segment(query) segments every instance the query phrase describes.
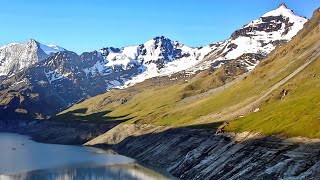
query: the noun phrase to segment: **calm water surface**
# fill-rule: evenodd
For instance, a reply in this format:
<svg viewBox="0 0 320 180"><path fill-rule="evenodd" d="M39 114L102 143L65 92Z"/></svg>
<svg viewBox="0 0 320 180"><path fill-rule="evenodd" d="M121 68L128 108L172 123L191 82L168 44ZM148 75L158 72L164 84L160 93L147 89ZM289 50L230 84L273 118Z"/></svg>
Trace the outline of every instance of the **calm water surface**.
<svg viewBox="0 0 320 180"><path fill-rule="evenodd" d="M87 147L60 145L38 143L32 140L27 136L10 133L0 133L0 180L5 179L87 179L168 179L168 178L158 173L135 163L135 160L124 156L113 154L110 152L95 148Z"/></svg>

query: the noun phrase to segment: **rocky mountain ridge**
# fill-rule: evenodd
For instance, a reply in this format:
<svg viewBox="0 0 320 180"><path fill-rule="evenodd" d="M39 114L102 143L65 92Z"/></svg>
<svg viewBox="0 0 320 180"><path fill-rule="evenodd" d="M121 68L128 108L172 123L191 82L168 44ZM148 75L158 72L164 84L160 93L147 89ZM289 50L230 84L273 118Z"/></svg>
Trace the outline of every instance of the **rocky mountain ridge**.
<svg viewBox="0 0 320 180"><path fill-rule="evenodd" d="M297 16L292 10L287 8L285 4L281 3L277 9L271 11L266 13L259 18L252 21L245 25L240 29L232 33L230 39L223 41L214 51L210 52L204 60L197 66L205 68L212 63L219 64L220 61L223 65L227 61L235 59L239 59L243 65L245 65L249 71L253 69L258 64L260 60L268 56L268 54L278 46L283 44L289 41L294 37L307 21L306 17Z"/></svg>
<svg viewBox="0 0 320 180"><path fill-rule="evenodd" d="M202 47L191 48L177 41L173 41L163 36L156 37L140 45L121 48L104 48L98 51L86 52L79 55L70 51L59 51L64 49L52 46L47 48L33 40L26 44L32 48L25 51L32 57L26 56L17 49L15 57L27 58L27 62L16 60L13 65L2 67L14 67L6 71L9 77L1 79L1 99L0 106L5 114L9 115L13 112L22 112L34 117L35 112L29 108L34 104L50 104L50 112L39 107L37 113L44 117L54 114L80 101L105 92L113 88L124 88L154 77L169 76L177 77L196 73L208 69L215 69L228 62L236 60L239 65L249 71L253 69L261 59L265 57L277 46L290 40L302 27L307 20L294 14L283 5L277 9L268 13L246 25L232 34L230 39ZM4 59L6 63L9 56L5 54ZM176 73L183 73L177 76Z"/></svg>

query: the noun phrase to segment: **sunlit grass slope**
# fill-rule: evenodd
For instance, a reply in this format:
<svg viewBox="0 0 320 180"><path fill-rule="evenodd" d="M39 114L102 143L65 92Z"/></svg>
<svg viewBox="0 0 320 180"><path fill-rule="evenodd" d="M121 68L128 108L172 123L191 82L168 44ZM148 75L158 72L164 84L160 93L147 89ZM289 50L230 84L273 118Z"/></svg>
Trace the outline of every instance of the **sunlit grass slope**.
<svg viewBox="0 0 320 180"><path fill-rule="evenodd" d="M261 132L265 134L281 134L287 136L303 136L311 138L320 138L320 61L319 54L314 53L315 59L309 66L283 86L280 87L270 95L268 99L264 102L259 112L249 114L242 118L230 122L226 129L228 131L236 131L240 132L245 131L250 131ZM312 19L307 25L307 31L300 36L304 35L306 37L297 42L300 46L309 44L318 43L320 42L320 28L319 23L320 21L319 10L317 10ZM302 53L308 49L304 48L299 52Z"/></svg>
<svg viewBox="0 0 320 180"><path fill-rule="evenodd" d="M230 115L237 110L250 104L266 93L270 88L293 72L314 55L315 48L320 39L319 30L319 10L317 10L313 18L306 24L304 29L292 40L288 43L278 48L271 54L269 58L263 60L258 67L238 83L224 90L203 97L193 96L213 88L218 87L232 80L238 74L236 73L228 77L224 72L226 67L224 66L212 73L204 72L187 82L182 82L160 86L146 86L142 83L133 87L122 90L113 90L104 94L94 97L76 105L65 111L60 113L56 118L64 116L66 120L73 120L63 115L69 112L79 109L87 108L87 111L78 116L86 116L94 113L106 111L111 111L107 116L116 117L125 117L128 123L152 123L158 125L185 126L189 125L211 123L217 121L223 121L232 120L236 118ZM283 133L287 135L301 135L311 137L317 137L320 135L315 131L320 131L318 113L315 108L319 105L317 90L320 90L317 85L319 77L318 73L319 65L319 60L316 60L304 70L288 82L271 93L261 104L260 111L247 115L242 118L230 122L226 129L230 131L260 131L264 133ZM308 128L308 122L314 125L314 133L304 131L303 129ZM283 98L279 98L284 91L288 91ZM219 113L222 116L214 116Z"/></svg>

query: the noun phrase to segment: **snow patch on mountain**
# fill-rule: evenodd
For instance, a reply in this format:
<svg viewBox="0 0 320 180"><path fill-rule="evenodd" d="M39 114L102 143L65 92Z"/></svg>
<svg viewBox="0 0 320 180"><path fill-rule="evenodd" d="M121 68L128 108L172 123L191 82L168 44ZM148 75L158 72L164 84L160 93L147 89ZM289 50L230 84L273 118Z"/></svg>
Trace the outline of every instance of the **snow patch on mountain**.
<svg viewBox="0 0 320 180"><path fill-rule="evenodd" d="M153 63L146 63L144 64L144 68L145 70L140 74L134 77L130 80L125 83L124 87L126 87L142 82L147 79L154 78L152 77L168 76L174 73L189 69L190 68L194 66L202 60L206 54L207 54L213 50L214 49L209 46L202 47L200 48L191 48L181 44L178 46L185 54L189 55L185 56L175 59L171 56L169 56L168 62L164 64L162 68L159 68L157 64ZM146 62L152 62L152 59L156 59L160 57L154 56L145 58L150 60ZM174 42L177 43L179 42Z"/></svg>
<svg viewBox="0 0 320 180"><path fill-rule="evenodd" d="M65 51L67 50L59 46L52 44L46 45L39 43L38 43L40 48L48 55L50 55L58 52Z"/></svg>
<svg viewBox="0 0 320 180"><path fill-rule="evenodd" d="M53 71L47 71L49 72L45 72L45 74L50 84L54 81L59 80L64 78L65 77L57 72Z"/></svg>
<svg viewBox="0 0 320 180"><path fill-rule="evenodd" d="M161 54L161 48L157 48L157 44L154 39L146 42L144 45L146 49L146 54L141 57L134 47L133 55L128 56L131 61L137 60L139 64L144 59L143 68L143 72L133 77L125 83L124 87L130 86L153 77L164 76L168 76L172 74L186 70L189 73L194 73L211 67L213 63L218 62L215 68L217 68L227 61L239 58L245 54L250 54L252 55L251 59L246 59L239 60L246 66L248 71L253 70L263 56L265 57L278 46L292 39L308 20L303 17L294 14L292 10L288 9L285 5L280 5L278 8L265 14L259 18L252 21L233 33L230 39L206 46L198 48L191 48L176 41L171 41L173 48L189 55L178 57L168 56L164 58ZM164 59L164 63L161 68L154 61L157 59ZM258 54L259 59L254 58L254 54ZM123 52L119 52L121 56L125 56ZM125 64L130 61L121 61Z"/></svg>
<svg viewBox="0 0 320 180"><path fill-rule="evenodd" d="M128 70L133 68L137 68L137 73L127 81L124 86L125 87L138 83L150 78L160 76L164 76L181 71L188 69L200 62L204 57L207 54L213 50L215 46L210 45L203 47L192 48L185 45L177 41L173 41L163 36L159 36L161 37L156 37L142 44L134 46L125 47L120 49L118 48L104 48L99 51L102 55L107 63L103 64L99 63L94 65L99 72L110 73L110 69L115 71L124 70ZM88 69L88 67L85 71L86 73L93 72L92 68Z"/></svg>

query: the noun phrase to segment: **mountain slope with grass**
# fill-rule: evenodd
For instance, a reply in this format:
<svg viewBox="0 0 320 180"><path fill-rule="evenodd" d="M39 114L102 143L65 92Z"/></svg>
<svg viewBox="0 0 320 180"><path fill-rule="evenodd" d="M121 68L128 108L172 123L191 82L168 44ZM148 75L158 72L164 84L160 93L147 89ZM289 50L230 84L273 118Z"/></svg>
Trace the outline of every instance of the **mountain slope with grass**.
<svg viewBox="0 0 320 180"><path fill-rule="evenodd" d="M289 41L303 26L308 19L295 14L282 3L279 7L246 24L237 30L226 40L199 47L189 47L178 41L171 40L163 36L159 36L139 45L120 48L108 47L96 51L77 54L54 45L43 45L33 40L25 44L14 44L0 48L0 72L0 100L0 119L46 119L57 113L62 111L77 103L115 88L126 88L141 82L154 86L157 82L163 85L171 84L175 86L169 91L162 92L160 87L158 96L160 100L154 103L161 107L151 112L145 111L149 115L154 114L157 119L152 118L148 121L158 121L159 117L163 119L159 124L171 124L173 119L166 119L172 115L162 116L161 111L166 110L164 104L166 98L170 99L169 104L174 104L182 99L184 105L170 108L179 117L180 112L184 113L184 109L178 109L197 100L218 92L218 90L209 90L218 87L226 88L233 79L240 80L237 76L250 71L256 67L260 60L268 56L273 49ZM141 99L136 99L138 101L153 99L153 94L141 95ZM180 124L195 119L194 115L182 120L174 124ZM140 110L132 111L130 106L129 114L136 113ZM208 111L196 113L202 116L209 112ZM141 120L140 116L136 116L132 120ZM126 97L121 104L128 102ZM160 113L153 114L159 109ZM170 95L165 97L162 93ZM125 107L122 111L128 111ZM140 107L133 104L135 108ZM195 95L199 96L190 98Z"/></svg>
<svg viewBox="0 0 320 180"><path fill-rule="evenodd" d="M269 58L262 60L258 67L250 73L239 76L238 72L231 73L227 65L211 71L204 72L187 81L182 81L172 84L156 85L157 80L150 80L123 90L114 90L87 100L57 115L54 119L73 120L65 115L78 109L85 109L87 110L78 116L84 116L103 111L110 111L107 116L129 118L128 123L150 123L158 125L183 126L196 125L207 127L215 126L227 121L234 120L222 129L230 131L259 131L263 133L282 133L289 136L296 136L319 137L318 127L319 113L315 111L318 106L318 85L319 80L318 73L320 43L319 28L319 8L314 14L311 20L305 24L304 28L289 42L273 51ZM303 130L310 127L314 129L313 133ZM242 69L235 64L233 70Z"/></svg>
<svg viewBox="0 0 320 180"><path fill-rule="evenodd" d="M318 9L314 14L312 19L305 28L305 31L301 32L296 40L297 46L302 48L293 50L299 52L301 59L305 60L306 66L290 80L280 86L267 96L262 103L259 111L230 122L226 127L226 130L231 131L243 132L244 131L257 131L266 134L281 134L287 136L305 136L311 138L320 137L320 114L319 110L320 102L320 40L319 34L320 30L320 10ZM293 60L296 56L291 55L290 56Z"/></svg>

